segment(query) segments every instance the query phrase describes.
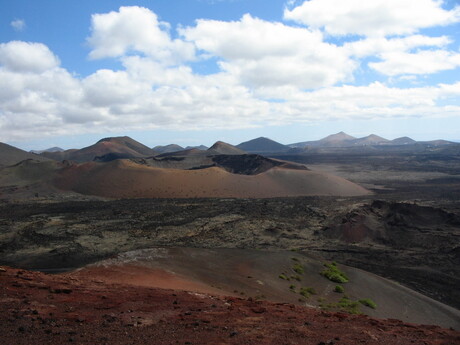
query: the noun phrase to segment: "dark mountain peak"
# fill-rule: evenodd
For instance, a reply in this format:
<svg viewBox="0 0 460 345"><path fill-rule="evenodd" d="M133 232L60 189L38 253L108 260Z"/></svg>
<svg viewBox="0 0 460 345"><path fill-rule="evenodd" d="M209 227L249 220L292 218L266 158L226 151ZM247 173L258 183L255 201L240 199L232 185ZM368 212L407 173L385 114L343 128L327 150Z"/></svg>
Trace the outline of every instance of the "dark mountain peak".
<svg viewBox="0 0 460 345"><path fill-rule="evenodd" d="M341 141L352 140L356 139L356 138L342 131L341 132L327 136L319 141L324 142Z"/></svg>
<svg viewBox="0 0 460 345"><path fill-rule="evenodd" d="M397 145L405 145L414 144L417 142L409 137L405 136L403 137L397 138L391 141L392 144Z"/></svg>
<svg viewBox="0 0 460 345"><path fill-rule="evenodd" d="M259 137L239 144L236 147L243 150L247 152L255 152L259 153L266 152L274 152L287 151L288 147L273 140L265 137Z"/></svg>
<svg viewBox="0 0 460 345"><path fill-rule="evenodd" d="M176 144L170 144L165 146L159 145L154 147L153 150L160 153L167 153L181 151L185 149L181 146Z"/></svg>
<svg viewBox="0 0 460 345"><path fill-rule="evenodd" d="M39 154L46 152L62 152L65 150L59 147L52 147L44 150L33 150L29 151L32 153Z"/></svg>
<svg viewBox="0 0 460 345"><path fill-rule="evenodd" d="M128 141L136 141L128 136L120 136L118 137L108 137L100 139L96 144L104 142L116 142L118 143Z"/></svg>
<svg viewBox="0 0 460 345"><path fill-rule="evenodd" d="M221 141L217 141L215 144L210 147L207 151L214 154L232 154L230 155L239 154L245 154L246 152L230 144Z"/></svg>

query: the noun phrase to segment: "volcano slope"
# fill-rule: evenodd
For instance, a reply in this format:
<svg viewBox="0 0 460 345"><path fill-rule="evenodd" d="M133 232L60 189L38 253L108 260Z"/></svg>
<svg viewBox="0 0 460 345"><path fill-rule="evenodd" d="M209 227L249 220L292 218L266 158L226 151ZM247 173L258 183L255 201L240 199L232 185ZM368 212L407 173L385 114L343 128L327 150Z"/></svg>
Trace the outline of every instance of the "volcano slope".
<svg viewBox="0 0 460 345"><path fill-rule="evenodd" d="M327 263L316 258L298 253L282 251L258 251L245 249L156 248L123 253L115 257L86 267L71 274L72 277L83 277L97 279L112 283L123 283L128 285L180 289L211 294L243 296L279 302L286 302L324 309L355 313L361 313L380 318L396 318L408 322L439 325L447 328L452 327L460 330L460 311L442 304L390 281L358 269L331 264L347 277L348 282L341 284L330 280L321 274L328 270ZM378 305L374 308L364 306L357 301L369 299ZM345 290L340 293L333 291L338 284Z"/></svg>
<svg viewBox="0 0 460 345"><path fill-rule="evenodd" d="M249 175L241 173L234 173L227 171L230 164L226 163L226 168L216 167L189 170L156 168L129 160L117 160L107 163L86 163L79 165L73 165L59 171L55 180L55 185L60 189L69 190L83 194L115 198L176 198L199 197L263 198L308 195L324 195L353 196L370 194L367 190L342 178L319 172L314 172L303 169L280 165L258 173ZM243 154L240 159L248 159ZM233 163L238 161L233 159Z"/></svg>
<svg viewBox="0 0 460 345"><path fill-rule="evenodd" d="M307 345L330 344L354 345L359 343L372 344L441 344L450 345L459 344L460 332L432 326L418 326L391 319L379 320L360 315L326 312L298 306L230 297L222 297L179 291L119 284L111 284L92 279L62 275L51 275L8 268L0 268L0 332L2 341L6 344L16 345L77 343L82 344L158 344L303 344Z"/></svg>

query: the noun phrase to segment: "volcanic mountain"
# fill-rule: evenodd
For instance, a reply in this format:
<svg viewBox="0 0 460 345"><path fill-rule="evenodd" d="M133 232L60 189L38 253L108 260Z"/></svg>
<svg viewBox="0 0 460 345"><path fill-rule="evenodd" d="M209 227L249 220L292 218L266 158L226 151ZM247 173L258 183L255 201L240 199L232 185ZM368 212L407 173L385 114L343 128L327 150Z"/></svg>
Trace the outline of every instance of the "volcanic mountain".
<svg viewBox="0 0 460 345"><path fill-rule="evenodd" d="M219 167L207 167L190 170L156 168L140 164L130 160L117 160L107 163L99 163L91 162L78 165L73 165L62 169L57 173L55 181L57 188L74 191L83 194L117 198L146 198L225 197L260 198L289 196L326 195L349 196L370 194L367 190L347 180L320 172L279 167L274 167L256 175L236 174Z"/></svg>
<svg viewBox="0 0 460 345"><path fill-rule="evenodd" d="M362 138L356 139L349 141L349 143L356 146L375 145L379 145L388 143L391 141L376 135L372 134L370 135Z"/></svg>
<svg viewBox="0 0 460 345"><path fill-rule="evenodd" d="M391 141L391 144L396 145L408 145L415 144L416 142L416 141L406 136L404 137L397 138Z"/></svg>
<svg viewBox="0 0 460 345"><path fill-rule="evenodd" d="M44 150L32 150L30 151L31 153L40 154L44 152L61 152L65 150L59 147L52 147Z"/></svg>
<svg viewBox="0 0 460 345"><path fill-rule="evenodd" d="M256 153L264 153L283 152L289 150L289 147L279 143L275 141L264 137L260 137L255 139L238 144L236 147L247 152Z"/></svg>
<svg viewBox="0 0 460 345"><path fill-rule="evenodd" d="M301 142L289 145L291 147L295 148L299 148L309 146L333 147L349 146L349 143L353 140L358 139L347 134L342 131L338 133L330 135L322 139L315 141L311 141Z"/></svg>
<svg viewBox="0 0 460 345"><path fill-rule="evenodd" d="M121 158L144 157L152 156L156 153L152 149L126 136L121 137L110 137L99 140L96 144L77 150L74 149L61 152L46 152L41 155L56 160L69 160L79 162L84 162L91 161L98 157L99 160L106 161Z"/></svg>
<svg viewBox="0 0 460 345"><path fill-rule="evenodd" d="M245 154L246 152L237 147L221 141L218 141L207 150L207 154L216 155L216 154L233 155L238 155Z"/></svg>
<svg viewBox="0 0 460 345"><path fill-rule="evenodd" d="M0 143L0 167L5 166L13 165L25 160L29 159L39 161L48 161L48 159L39 155L21 150L21 149L14 147L4 143Z"/></svg>
<svg viewBox="0 0 460 345"><path fill-rule="evenodd" d="M170 144L168 145L162 146L160 145L153 148L154 151L160 153L160 154L165 153L175 152L184 150L185 149L181 146L176 144Z"/></svg>

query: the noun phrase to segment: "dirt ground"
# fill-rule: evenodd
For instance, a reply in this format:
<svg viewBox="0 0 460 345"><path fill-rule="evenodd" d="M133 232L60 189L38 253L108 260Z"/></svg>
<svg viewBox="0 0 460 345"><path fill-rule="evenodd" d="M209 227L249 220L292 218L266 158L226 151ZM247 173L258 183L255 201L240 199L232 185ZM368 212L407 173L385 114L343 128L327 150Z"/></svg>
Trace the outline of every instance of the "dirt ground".
<svg viewBox="0 0 460 345"><path fill-rule="evenodd" d="M391 319L379 320L360 315L327 312L281 303L273 303L233 297L222 297L178 291L105 283L89 278L74 278L70 276L52 276L4 267L0 269L0 332L2 343L14 345L47 344L157 344L306 344L310 345L337 344L398 344L454 345L460 342L460 332L433 326L418 326Z"/></svg>

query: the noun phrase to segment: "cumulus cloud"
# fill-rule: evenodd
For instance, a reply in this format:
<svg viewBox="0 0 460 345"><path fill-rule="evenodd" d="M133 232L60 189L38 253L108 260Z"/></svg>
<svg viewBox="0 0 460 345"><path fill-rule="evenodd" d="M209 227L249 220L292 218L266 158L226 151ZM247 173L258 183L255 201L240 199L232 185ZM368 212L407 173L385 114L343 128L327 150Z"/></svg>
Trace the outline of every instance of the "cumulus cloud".
<svg viewBox="0 0 460 345"><path fill-rule="evenodd" d="M370 1L354 0L310 0L292 9L285 8L284 18L306 25L312 28L320 28L332 35L348 35L353 34L367 36L380 36L412 34L423 28L448 25L460 21L460 5L449 11L442 8L442 2L438 0L374 0Z"/></svg>
<svg viewBox="0 0 460 345"><path fill-rule="evenodd" d="M256 87L267 85L283 85L290 84L303 88L312 88L326 86L350 79L355 65L341 48L323 41L322 34L318 31L311 31L304 28L298 28L287 26L281 23L274 23L255 18L247 14L242 17L240 21L228 22L209 20L199 20L194 27L184 28L180 32L187 41L194 42L195 46L210 56L219 57L221 68L231 74L236 76L245 84Z"/></svg>
<svg viewBox="0 0 460 345"><path fill-rule="evenodd" d="M382 55L383 62L377 62L369 63L369 66L381 73L390 76L394 76L404 74L430 74L446 70L451 70L460 67L460 53L454 53L442 50L428 50L414 53L398 52L386 53Z"/></svg>
<svg viewBox="0 0 460 345"><path fill-rule="evenodd" d="M15 31L21 31L25 30L26 26L26 24L24 20L22 19L14 19L10 24Z"/></svg>
<svg viewBox="0 0 460 345"><path fill-rule="evenodd" d="M95 59L115 57L120 57L131 51L143 53L150 57L167 64L173 64L185 60L193 59L194 55L193 45L178 39L172 39L168 32L168 25L159 21L157 15L148 9L141 7L133 6L131 7L120 7L118 12L113 11L109 13L101 14L95 14L92 16L91 35L87 40L92 49L90 53L90 58Z"/></svg>
<svg viewBox="0 0 460 345"><path fill-rule="evenodd" d="M422 35L411 35L406 37L394 38L388 39L383 37L377 38L367 38L355 41L345 43L344 48L350 55L359 58L371 56L381 56L381 54L396 52L407 52L416 48L433 47L445 47L453 42L448 36L433 37Z"/></svg>
<svg viewBox="0 0 460 345"><path fill-rule="evenodd" d="M59 60L49 49L46 45L39 43L33 43L18 41L12 41L10 42L0 44L0 65L9 70L20 72L30 72L39 73L53 68L59 65Z"/></svg>
<svg viewBox="0 0 460 345"><path fill-rule="evenodd" d="M427 74L460 67L459 53L447 50L454 38L445 36L434 37L418 34L395 37L366 37L340 45L328 42L321 30L266 21L247 15L235 21L198 20L194 26L181 28L174 39L168 25L159 21L157 15L148 9L139 7L122 7L117 11L93 16L89 43L91 48L90 57L94 59L113 58L122 63L121 70L101 69L83 78L72 74L60 66L59 58L44 44L18 41L0 44L0 131L3 141L16 141L47 135L51 136L104 131L118 132L159 128L180 130L249 128L261 125L291 124L338 119L375 118L413 116L459 116L460 112L457 100L460 96L460 83L404 88L393 87L371 81L360 86L350 85L360 64L370 60L369 67L387 76ZM194 72L194 62L211 59L217 62L218 71L207 76Z"/></svg>

